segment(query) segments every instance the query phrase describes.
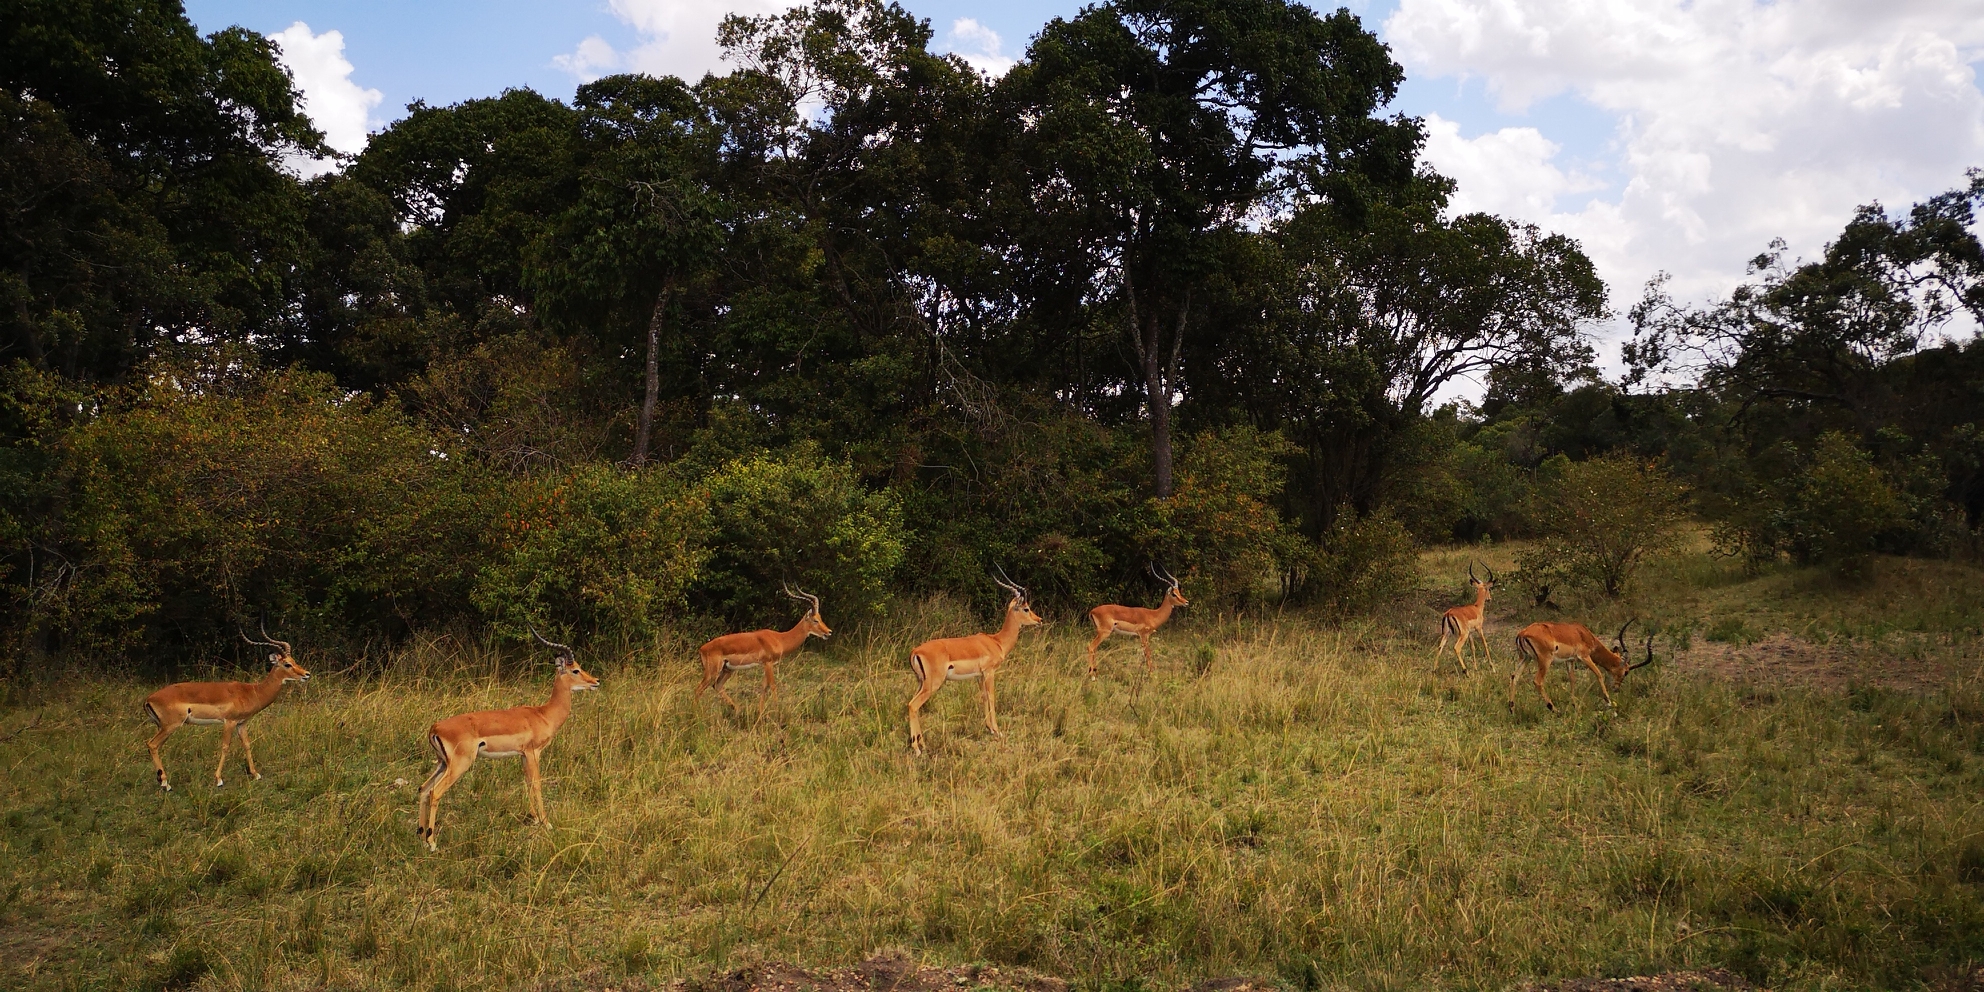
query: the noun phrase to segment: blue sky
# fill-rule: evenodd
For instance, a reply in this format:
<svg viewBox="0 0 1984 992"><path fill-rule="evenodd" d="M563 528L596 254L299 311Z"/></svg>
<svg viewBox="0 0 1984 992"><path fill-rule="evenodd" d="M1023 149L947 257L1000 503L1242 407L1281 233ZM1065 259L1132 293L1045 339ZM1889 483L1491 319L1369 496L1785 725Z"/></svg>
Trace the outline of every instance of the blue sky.
<svg viewBox="0 0 1984 992"><path fill-rule="evenodd" d="M1346 4L1389 44L1409 75L1395 109L1427 120L1427 161L1459 182L1456 210L1484 210L1578 237L1610 285L1615 310L1629 308L1649 276L1671 272L1676 295L1697 301L1722 294L1745 276L1745 263L1776 237L1808 256L1839 230L1857 204L1878 201L1895 208L1962 184L1966 167L1984 166L1984 93L1977 84L1984 53L1984 0L1450 0L1355 0ZM237 24L280 37L311 114L337 146L353 151L415 98L442 105L519 86L566 98L582 79L627 69L698 77L718 64L712 31L723 11L776 11L789 0L591 0L581 3L344 0L192 0L187 11L204 31ZM953 50L992 72L1020 56L1040 24L1079 5L1045 0L917 0L909 9L932 22L938 50ZM1616 320L1599 334L1617 338Z"/></svg>

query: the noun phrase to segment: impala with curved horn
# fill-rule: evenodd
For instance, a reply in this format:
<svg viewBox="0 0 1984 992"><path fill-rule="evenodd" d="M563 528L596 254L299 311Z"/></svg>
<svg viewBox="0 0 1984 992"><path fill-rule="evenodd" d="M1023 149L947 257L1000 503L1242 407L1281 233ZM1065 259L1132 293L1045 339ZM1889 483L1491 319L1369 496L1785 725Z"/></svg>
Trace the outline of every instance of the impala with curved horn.
<svg viewBox="0 0 1984 992"><path fill-rule="evenodd" d="M1000 568L996 582L1011 594L1002 626L996 632L929 640L917 646L910 654L910 666L919 681L919 689L907 705L911 747L918 756L925 753L920 709L948 681L980 679L986 726L994 737L1002 735L997 724L995 674L1015 645L1022 628L1043 623L1031 607L1028 589L1011 581Z"/></svg>
<svg viewBox="0 0 1984 992"><path fill-rule="evenodd" d="M712 689L734 710L739 707L724 689L724 684L735 671L762 666L766 680L758 716L761 720L775 691L774 667L787 655L801 647L809 637L828 638L833 632L821 617L819 597L787 586L781 586L786 595L809 605L807 612L788 630L765 629L724 635L710 640L698 649L703 668L703 677L694 696L699 703L705 690Z"/></svg>
<svg viewBox="0 0 1984 992"><path fill-rule="evenodd" d="M1098 670L1097 648L1114 633L1130 634L1140 638L1147 674L1154 674L1151 646L1151 635L1169 619L1174 609L1191 605L1181 592L1179 580L1167 571L1161 573L1153 561L1148 568L1152 576L1168 585L1160 607L1151 609L1113 604L1098 605L1087 613L1097 631L1088 647L1089 664L1087 678L1094 678Z"/></svg>
<svg viewBox="0 0 1984 992"><path fill-rule="evenodd" d="M1535 662L1535 684L1547 707L1554 712L1555 708L1546 690L1546 677L1554 659L1579 659L1598 676L1599 687L1608 707L1616 708L1606 684L1607 673L1613 677L1616 685L1622 684L1627 673L1654 661L1652 633L1646 636L1642 661L1629 664L1625 633L1637 618L1626 621L1616 636L1614 646L1609 648L1585 625L1573 623L1539 622L1526 626L1516 635L1515 646L1518 658ZM1520 664L1511 675L1509 704L1512 713L1516 704L1516 682L1523 670ZM1575 692L1575 666L1566 666L1571 692Z"/></svg>
<svg viewBox="0 0 1984 992"><path fill-rule="evenodd" d="M251 779L261 779L244 723L272 703L284 683L309 680L311 674L296 662L289 642L270 639L263 625L261 642L242 634L243 640L252 645L276 647L277 651L269 655L270 672L258 682L182 682L158 690L146 698L144 707L159 729L147 743L160 787L168 793L172 789L159 750L164 740L182 725L221 725L223 734L214 779L216 788L224 785L223 773L231 738L239 734Z"/></svg>
<svg viewBox="0 0 1984 992"><path fill-rule="evenodd" d="M1464 656L1464 648L1471 640L1478 639L1483 662L1488 659L1488 642L1484 632L1485 605L1491 598L1490 592L1497 579L1490 567L1487 580L1479 579L1474 573L1474 564L1471 560L1468 567L1469 581L1475 595L1475 601L1471 604L1453 607L1443 612L1441 621L1442 631L1441 639L1436 651L1436 673L1439 668L1440 655L1445 651L1449 636L1453 638L1457 663L1464 675L1468 672Z"/></svg>
<svg viewBox="0 0 1984 992"><path fill-rule="evenodd" d="M550 698L542 705L465 713L436 722L429 727L428 740L437 757L437 767L419 791L417 833L424 838L430 851L437 850L436 827L439 801L480 757L522 757L531 812L538 824L550 827L542 796L540 756L571 713L573 692L599 689L600 680L583 670L570 646L550 641L532 629L532 637L554 651L555 678Z"/></svg>

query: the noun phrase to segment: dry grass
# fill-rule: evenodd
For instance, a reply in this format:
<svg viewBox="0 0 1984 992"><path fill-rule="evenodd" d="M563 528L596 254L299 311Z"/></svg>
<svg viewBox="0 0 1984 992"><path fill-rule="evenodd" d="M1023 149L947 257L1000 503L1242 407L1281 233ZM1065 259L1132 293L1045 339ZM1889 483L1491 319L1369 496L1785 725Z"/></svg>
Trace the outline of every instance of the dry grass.
<svg viewBox="0 0 1984 992"><path fill-rule="evenodd" d="M39 726L0 745L0 982L26 988L514 987L591 968L658 979L773 958L828 967L898 945L933 963L985 960L1060 975L1089 990L1166 986L1233 973L1274 975L1291 988L1504 988L1526 979L1726 966L1778 988L1894 987L1956 974L1984 954L1983 706L1970 677L1932 694L1745 686L1662 666L1636 673L1609 717L1586 679L1560 715L1545 714L1529 689L1508 713L1506 644L1521 610L1491 610L1493 671L1431 676L1432 606L1460 591L1444 579L1407 607L1410 624L1197 617L1161 635L1160 673L1147 680L1130 639L1111 644L1102 679L1084 686L1081 632L1069 621L1024 638L999 683L1004 740L985 735L972 683L948 686L927 709L931 757L907 755L902 708L914 687L902 658L912 640L968 625L940 604L898 619L900 628L814 647L784 667L782 699L762 726L690 704L698 668L687 645L583 659L607 684L584 697L544 763L553 830L528 825L517 763L482 761L443 804L439 855L424 854L412 832L415 791L430 767L420 733L437 715L541 699L549 678L528 656L442 642L417 644L382 674L327 676L284 696L255 723L264 780L203 785L218 742L212 728L183 729L165 748L179 791L162 796L151 782L135 682L76 678L18 695L51 694ZM1660 620L1676 633L1711 623L1720 603L1762 601L1783 575L1719 582L1684 560L1646 585L1708 598ZM1944 628L1931 641L1976 615L1967 601L1916 611ZM36 707L0 708L0 734L28 722ZM1463 560L1455 553L1428 556L1432 575ZM735 693L751 713L758 689L747 677Z"/></svg>

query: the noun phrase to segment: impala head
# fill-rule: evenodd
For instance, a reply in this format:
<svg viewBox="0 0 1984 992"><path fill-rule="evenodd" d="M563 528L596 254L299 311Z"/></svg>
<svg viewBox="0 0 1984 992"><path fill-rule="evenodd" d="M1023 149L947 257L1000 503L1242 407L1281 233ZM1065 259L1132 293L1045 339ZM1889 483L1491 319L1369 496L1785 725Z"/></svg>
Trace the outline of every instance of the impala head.
<svg viewBox="0 0 1984 992"><path fill-rule="evenodd" d="M258 641L242 633L244 641L252 645L273 647L279 649L268 655L273 670L281 670L284 683L307 681L312 674L295 661L291 643L269 638L264 624L260 629L264 640Z"/></svg>
<svg viewBox="0 0 1984 992"><path fill-rule="evenodd" d="M1188 607L1190 603L1183 594L1180 585L1180 581L1167 570L1160 570L1153 561L1149 566L1152 576L1167 584L1167 589L1164 597L1166 602L1179 607Z"/></svg>
<svg viewBox="0 0 1984 992"><path fill-rule="evenodd" d="M553 649L554 653L553 663L557 669L557 680L567 681L572 691L598 690L601 681L596 677L584 671L578 662L571 647L544 638L532 628L531 632L534 638L542 644Z"/></svg>
<svg viewBox="0 0 1984 992"><path fill-rule="evenodd" d="M783 590L789 597L809 604L809 611L800 621L806 629L808 636L819 637L824 639L830 636L833 632L823 620L820 610L820 601L817 595L805 593L802 588L797 590L790 586L784 586Z"/></svg>
<svg viewBox="0 0 1984 992"><path fill-rule="evenodd" d="M1616 650L1623 667L1619 677L1623 679L1625 673L1651 663L1655 658L1652 645L1654 636L1650 631L1643 642L1643 658L1635 663L1629 663L1628 648L1625 638L1626 629L1638 618L1633 618L1622 626L1615 640Z"/></svg>
<svg viewBox="0 0 1984 992"><path fill-rule="evenodd" d="M1032 608L1030 604L1030 594L1026 588L1011 581L1005 574L1002 568L994 567L999 571L995 582L1008 591L1013 597L1006 608L1010 614L1018 614L1021 628L1044 623Z"/></svg>
<svg viewBox="0 0 1984 992"><path fill-rule="evenodd" d="M1484 601L1492 598L1490 593L1497 580L1495 573L1483 563L1483 568L1488 572L1485 579L1476 576L1474 569L1474 563L1470 560L1468 572L1471 586L1479 593Z"/></svg>

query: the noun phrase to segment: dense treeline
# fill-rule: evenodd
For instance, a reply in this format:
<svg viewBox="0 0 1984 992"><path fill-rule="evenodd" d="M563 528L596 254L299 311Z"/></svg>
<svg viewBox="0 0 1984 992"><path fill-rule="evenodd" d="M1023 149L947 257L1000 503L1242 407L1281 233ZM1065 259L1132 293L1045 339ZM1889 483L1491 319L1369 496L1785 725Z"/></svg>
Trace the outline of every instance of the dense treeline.
<svg viewBox="0 0 1984 992"><path fill-rule="evenodd" d="M1974 183L1895 218L1868 207L1817 263L1760 259L1756 282L1709 310L1678 309L1654 288L1638 308L1625 382L1600 382L1588 330L1608 313L1605 288L1574 241L1446 205L1453 185L1420 162L1420 122L1386 111L1403 73L1359 19L1276 0L1115 0L1046 25L1017 66L996 81L929 49L929 26L878 0L831 0L722 26L732 71L693 82L619 75L582 86L569 104L521 90L441 108L417 104L334 173L301 182L283 163L325 153L268 41L236 28L200 38L175 3L27 1L2 11L0 259L0 598L12 644L35 651L208 649L252 617L352 642L463 622L641 637L684 613L744 619L784 613L778 582L803 581L852 620L902 592L991 596L988 567L999 562L1054 608L1152 594L1145 566L1160 559L1215 605L1273 596L1350 606L1393 589L1413 542L1577 532L1543 504L1609 499L1624 478L1662 520L1687 500L1752 560L1854 561L1870 551L1964 551L1984 505L1977 345L1935 342L1984 313ZM1480 406L1434 406L1457 380L1486 378Z"/></svg>

